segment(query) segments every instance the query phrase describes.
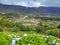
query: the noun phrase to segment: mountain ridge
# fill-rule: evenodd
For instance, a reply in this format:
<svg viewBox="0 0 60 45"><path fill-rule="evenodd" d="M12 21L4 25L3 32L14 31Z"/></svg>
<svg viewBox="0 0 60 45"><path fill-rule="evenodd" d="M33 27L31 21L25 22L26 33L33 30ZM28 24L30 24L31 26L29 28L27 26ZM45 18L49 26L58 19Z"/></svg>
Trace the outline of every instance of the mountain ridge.
<svg viewBox="0 0 60 45"><path fill-rule="evenodd" d="M27 7L15 5L10 5L0 4L0 12L7 11L17 12L21 12L25 13L23 12L28 13L43 13L56 14L60 14L60 7L46 7L42 6L37 8L38 7Z"/></svg>

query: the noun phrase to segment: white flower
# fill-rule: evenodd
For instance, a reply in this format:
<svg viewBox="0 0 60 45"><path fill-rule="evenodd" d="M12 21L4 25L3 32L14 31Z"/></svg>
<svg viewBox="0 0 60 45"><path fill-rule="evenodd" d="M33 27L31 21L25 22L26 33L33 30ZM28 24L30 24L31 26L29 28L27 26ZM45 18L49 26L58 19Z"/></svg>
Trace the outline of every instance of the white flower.
<svg viewBox="0 0 60 45"><path fill-rule="evenodd" d="M56 40L54 40L53 39L52 44L56 44Z"/></svg>
<svg viewBox="0 0 60 45"><path fill-rule="evenodd" d="M25 37L28 35L25 33L24 36Z"/></svg>
<svg viewBox="0 0 60 45"><path fill-rule="evenodd" d="M46 36L46 38L49 38L49 36Z"/></svg>
<svg viewBox="0 0 60 45"><path fill-rule="evenodd" d="M17 41L13 40L12 41L12 45L13 45L17 44L15 42Z"/></svg>
<svg viewBox="0 0 60 45"><path fill-rule="evenodd" d="M20 40L20 38L15 38L16 41Z"/></svg>

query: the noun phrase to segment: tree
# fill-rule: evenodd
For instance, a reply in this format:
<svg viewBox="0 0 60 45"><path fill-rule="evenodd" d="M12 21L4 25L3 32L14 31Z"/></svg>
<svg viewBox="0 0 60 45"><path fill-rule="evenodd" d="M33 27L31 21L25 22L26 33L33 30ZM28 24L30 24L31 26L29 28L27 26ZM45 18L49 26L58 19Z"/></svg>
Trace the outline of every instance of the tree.
<svg viewBox="0 0 60 45"><path fill-rule="evenodd" d="M60 24L56 27L59 29L60 29Z"/></svg>

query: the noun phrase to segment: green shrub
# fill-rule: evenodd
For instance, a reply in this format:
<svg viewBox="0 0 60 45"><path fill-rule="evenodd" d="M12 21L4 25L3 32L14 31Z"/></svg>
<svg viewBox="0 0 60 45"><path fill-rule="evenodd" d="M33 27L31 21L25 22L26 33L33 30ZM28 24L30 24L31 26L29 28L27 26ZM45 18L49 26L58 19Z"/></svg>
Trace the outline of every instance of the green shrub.
<svg viewBox="0 0 60 45"><path fill-rule="evenodd" d="M2 32L0 32L0 45L11 45L12 38L10 37L6 34Z"/></svg>
<svg viewBox="0 0 60 45"><path fill-rule="evenodd" d="M46 29L42 26L37 26L36 28L36 32L39 33L40 32L44 32L45 30L43 29Z"/></svg>
<svg viewBox="0 0 60 45"><path fill-rule="evenodd" d="M9 31L13 32L17 32L20 31L20 28L19 28L15 26L11 28L9 28Z"/></svg>
<svg viewBox="0 0 60 45"><path fill-rule="evenodd" d="M3 30L0 26L0 32L3 32Z"/></svg>
<svg viewBox="0 0 60 45"><path fill-rule="evenodd" d="M51 45L53 41L55 42L56 40L56 43L53 44L57 45L55 44L58 43L60 43L60 39L59 41L58 38L50 35L49 34L47 38L47 36L44 38L46 43L50 45L50 43ZM55 41L54 41L54 40L55 40Z"/></svg>
<svg viewBox="0 0 60 45"><path fill-rule="evenodd" d="M29 34L28 36L24 37L21 38L17 43L17 45L46 45L48 44L44 42L46 41L42 40L44 39L38 36Z"/></svg>
<svg viewBox="0 0 60 45"><path fill-rule="evenodd" d="M60 37L60 30L57 30L57 33L56 35L59 39Z"/></svg>
<svg viewBox="0 0 60 45"><path fill-rule="evenodd" d="M58 29L54 29L52 30L47 30L45 33L49 35L55 36L59 38L60 38L60 30Z"/></svg>
<svg viewBox="0 0 60 45"><path fill-rule="evenodd" d="M47 30L45 33L49 35L56 36L57 32L57 30L55 29L51 30Z"/></svg>
<svg viewBox="0 0 60 45"><path fill-rule="evenodd" d="M56 27L59 29L60 29L60 24Z"/></svg>

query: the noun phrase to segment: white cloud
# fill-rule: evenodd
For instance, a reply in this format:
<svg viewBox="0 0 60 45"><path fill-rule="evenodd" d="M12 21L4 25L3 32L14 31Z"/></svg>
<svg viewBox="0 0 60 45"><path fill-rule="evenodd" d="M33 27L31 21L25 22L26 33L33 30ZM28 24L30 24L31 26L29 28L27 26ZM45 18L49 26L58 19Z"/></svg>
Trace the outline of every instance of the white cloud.
<svg viewBox="0 0 60 45"><path fill-rule="evenodd" d="M34 7L45 6L53 6L60 7L60 0L0 0L0 3L4 4L13 5L18 5L30 7Z"/></svg>

